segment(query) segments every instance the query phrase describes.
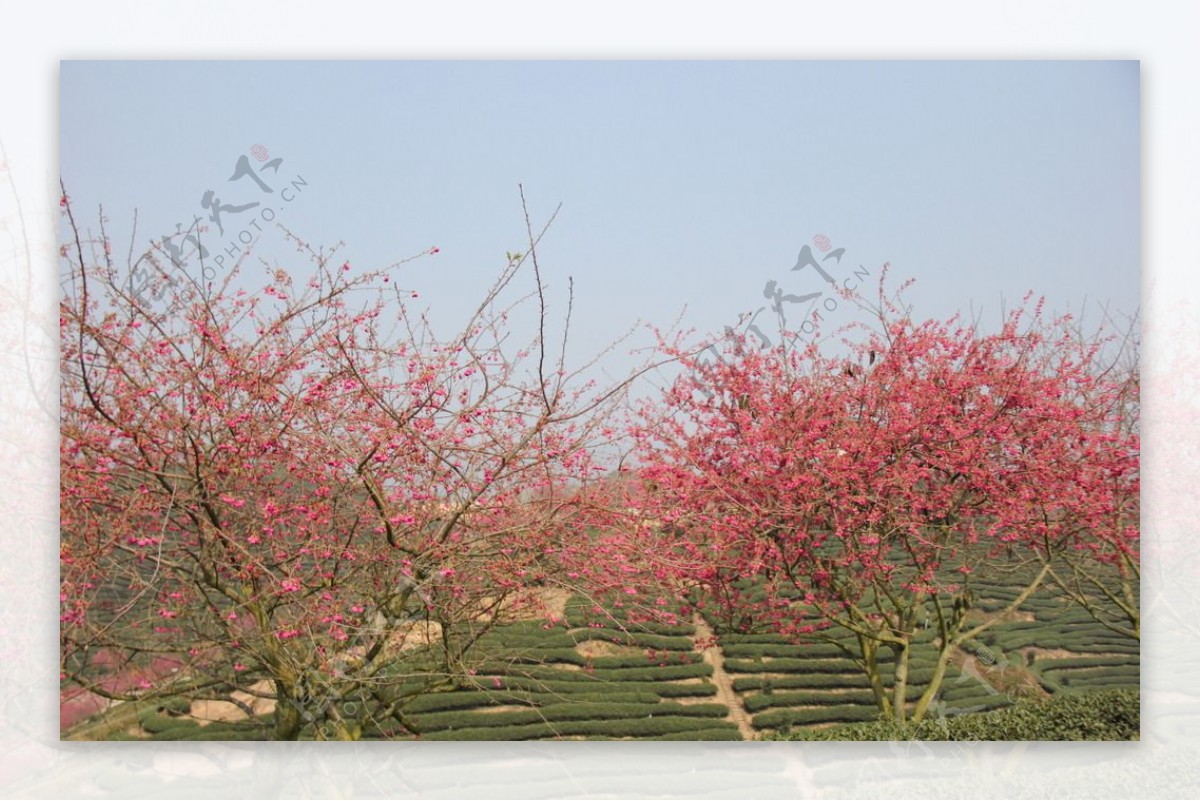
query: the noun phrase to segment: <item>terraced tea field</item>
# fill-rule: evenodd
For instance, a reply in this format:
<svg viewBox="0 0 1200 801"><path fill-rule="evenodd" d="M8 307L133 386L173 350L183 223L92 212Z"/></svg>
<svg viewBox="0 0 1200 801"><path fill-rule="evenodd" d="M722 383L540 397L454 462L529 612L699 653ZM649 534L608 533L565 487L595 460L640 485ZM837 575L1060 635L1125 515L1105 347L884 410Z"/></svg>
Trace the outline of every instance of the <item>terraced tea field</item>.
<svg viewBox="0 0 1200 801"><path fill-rule="evenodd" d="M845 632L832 641L789 642L771 633L735 633L712 619L700 623L716 632L720 658L707 660L697 646L698 629L691 623L630 623L618 608L598 614L578 598L566 605L564 619L553 626L532 620L494 630L480 640L476 654L481 660L469 680L450 690L417 697L405 707L405 723L364 729L363 739L412 739L435 740L557 740L562 739L737 740L807 727L827 727L876 719L878 713L866 677L840 646L854 644ZM1044 592L1033 596L1017 613L967 644L949 665L931 714L950 716L1006 707L1017 698L1139 686L1138 642L1111 633L1081 610ZM150 706L126 705L121 723L94 730L106 739L265 739L270 737L270 714L233 721L200 721L186 702L174 700ZM928 684L933 668L932 626L919 630L910 664L908 700L916 700ZM1010 602L1019 590L996 583L973 583L978 610L995 611ZM884 649L879 656L889 682L892 655Z"/></svg>
<svg viewBox="0 0 1200 801"><path fill-rule="evenodd" d="M578 604L568 607L566 626L547 628L536 622L517 624L490 634L479 644L490 656L474 678L475 688L432 694L417 699L405 710L424 740L630 739L662 740L741 740L737 725L725 719L731 714L728 706L714 701L717 689L711 678L713 670L695 650L692 625L623 624L614 629L583 617ZM395 730L368 732L369 737L412 736Z"/></svg>
<svg viewBox="0 0 1200 801"><path fill-rule="evenodd" d="M1043 590L1026 601L1010 620L1000 622L955 654L947 669L930 714L950 716L1002 708L1022 698L1077 691L1138 688L1140 672L1139 646L1136 640L1111 632L1084 611ZM825 726L874 720L878 714L867 679L841 646L854 647L851 633L837 629L806 642L791 642L777 635L736 633L712 620L741 704L752 716L752 727L760 733L787 732L798 726ZM927 687L934 669L933 648L927 646L934 636L934 626L918 630L909 664L908 701L915 701ZM996 582L972 582L978 610L989 612L1001 610L1015 599L1021 589ZM884 649L879 657L886 683L891 681L894 656Z"/></svg>

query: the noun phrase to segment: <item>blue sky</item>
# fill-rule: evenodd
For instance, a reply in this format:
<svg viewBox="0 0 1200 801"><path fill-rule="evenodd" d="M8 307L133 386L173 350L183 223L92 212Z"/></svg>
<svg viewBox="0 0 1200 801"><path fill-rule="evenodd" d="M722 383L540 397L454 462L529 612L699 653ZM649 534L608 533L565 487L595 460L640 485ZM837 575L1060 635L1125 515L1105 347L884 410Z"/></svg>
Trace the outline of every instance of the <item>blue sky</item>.
<svg viewBox="0 0 1200 801"><path fill-rule="evenodd" d="M356 267L382 266L437 245L441 252L404 268L402 285L417 290L441 330L451 333L504 264L504 252L525 249L518 184L523 184L536 227L563 205L539 253L552 290L552 311L562 311L566 276L573 275L576 294L572 354L579 361L642 320L667 326L686 304L686 325L712 332L765 305L764 285L773 278L786 294L808 294L824 287L812 270L792 272L799 250L821 233L845 254L824 265L843 279L861 266L874 280L886 260L897 280L917 279L908 296L919 316L944 316L973 306L994 320L1003 299L1011 304L1029 291L1045 295L1052 309L1077 311L1085 299L1130 314L1139 307L1139 64L1135 61L987 62L63 62L61 68L61 173L85 223L103 203L118 254L124 254L137 208L140 246L205 212L200 197L210 188L227 204L265 199L249 180L227 181L238 159L259 143L281 162L277 181L304 180L291 203L275 202L279 220L316 246L345 242L343 253ZM301 273L305 268L277 232L265 234L255 252ZM844 305L826 319L840 325L855 315ZM790 304L789 320L801 320L809 308ZM238 230L226 214L226 241Z"/></svg>

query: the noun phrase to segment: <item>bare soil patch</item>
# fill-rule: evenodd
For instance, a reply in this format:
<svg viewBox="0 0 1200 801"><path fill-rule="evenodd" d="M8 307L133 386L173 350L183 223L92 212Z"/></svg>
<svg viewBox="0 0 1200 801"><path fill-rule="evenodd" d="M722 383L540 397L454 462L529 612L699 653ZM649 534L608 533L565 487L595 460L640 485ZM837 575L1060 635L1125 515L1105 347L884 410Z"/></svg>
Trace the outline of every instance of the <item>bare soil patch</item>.
<svg viewBox="0 0 1200 801"><path fill-rule="evenodd" d="M1075 652L1059 648L1050 649L1034 647L1021 649L1022 654L1028 662L1031 655L1035 659L1051 659L1105 657L1129 656L1128 654L1109 652Z"/></svg>
<svg viewBox="0 0 1200 801"><path fill-rule="evenodd" d="M237 704L229 701L200 700L191 702L189 717L193 718L200 727L206 726L213 722L234 722L248 718L247 712ZM263 680L251 686L252 692L235 691L230 696L250 707L256 716L273 713L276 705L276 699L260 696L274 691L271 681Z"/></svg>
<svg viewBox="0 0 1200 801"><path fill-rule="evenodd" d="M527 711L532 707L520 705L495 705L493 706L483 706L471 710L476 713L487 714L518 711Z"/></svg>
<svg viewBox="0 0 1200 801"><path fill-rule="evenodd" d="M586 658L621 656L631 656L646 655L645 650L636 646L622 645L602 640L588 640L578 643L575 647L576 652Z"/></svg>
<svg viewBox="0 0 1200 801"><path fill-rule="evenodd" d="M191 702L189 716L194 719L199 726L203 727L215 722L234 722L248 718L246 714L238 705L226 701L200 700Z"/></svg>
<svg viewBox="0 0 1200 801"><path fill-rule="evenodd" d="M997 691L1017 697L1044 697L1049 695L1036 675L1021 661L1014 660L1001 664L986 664L961 648L954 648L949 661L961 669L964 676L972 675Z"/></svg>
<svg viewBox="0 0 1200 801"><path fill-rule="evenodd" d="M438 641L441 636L441 624L431 621L419 621L399 629L389 637L388 647L389 651L396 653L415 648L426 647Z"/></svg>
<svg viewBox="0 0 1200 801"><path fill-rule="evenodd" d="M543 605L548 616L555 618L561 618L565 616L566 606L572 595L571 591L559 588L552 588L542 592L540 597Z"/></svg>
<svg viewBox="0 0 1200 801"><path fill-rule="evenodd" d="M733 688L731 676L724 670L724 655L720 647L715 645L702 650L703 660L713 666L713 682L717 688L716 698L718 702L724 704L730 711L726 719L735 723L744 740L756 740L757 735L751 724L751 719ZM702 642L715 642L714 631L698 612L693 619L696 640Z"/></svg>

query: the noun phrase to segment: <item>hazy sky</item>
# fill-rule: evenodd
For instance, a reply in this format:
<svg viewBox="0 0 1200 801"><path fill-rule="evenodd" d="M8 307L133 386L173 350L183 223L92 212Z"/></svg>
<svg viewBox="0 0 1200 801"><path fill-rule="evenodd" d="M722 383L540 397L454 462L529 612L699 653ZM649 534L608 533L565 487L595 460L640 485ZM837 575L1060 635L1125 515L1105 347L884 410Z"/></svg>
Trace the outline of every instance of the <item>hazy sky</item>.
<svg viewBox="0 0 1200 801"><path fill-rule="evenodd" d="M264 206L315 246L346 242L343 254L357 267L382 266L437 245L441 252L404 268L402 278L448 334L503 266L505 252L525 249L518 184L523 184L536 227L561 203L562 208L539 252L559 312L567 274L575 280L574 354L591 353L641 320L667 326L686 304L686 324L710 332L766 305L766 282L793 298L824 290L822 299L780 305L794 324L831 294L814 268L792 271L800 251L822 234L842 256L822 264L839 281L867 272L871 289L885 260L897 280L916 279L909 296L919 316L944 316L969 306L994 312L1031 291L1046 295L1050 308L1078 310L1085 298L1129 314L1139 306L1139 66L1137 62L63 62L61 70L61 171L79 214L93 225L103 203L118 254L124 256L136 208L139 248L206 213L201 200L208 189L224 204L263 203L252 211L223 214L224 234L207 233L209 251L222 251ZM303 271L280 234L267 225L256 253ZM264 195L248 175L228 181L240 156L275 193ZM853 316L845 304L825 318L838 325ZM250 151L257 143L265 160L281 158L277 174ZM299 178L285 203L279 190Z"/></svg>

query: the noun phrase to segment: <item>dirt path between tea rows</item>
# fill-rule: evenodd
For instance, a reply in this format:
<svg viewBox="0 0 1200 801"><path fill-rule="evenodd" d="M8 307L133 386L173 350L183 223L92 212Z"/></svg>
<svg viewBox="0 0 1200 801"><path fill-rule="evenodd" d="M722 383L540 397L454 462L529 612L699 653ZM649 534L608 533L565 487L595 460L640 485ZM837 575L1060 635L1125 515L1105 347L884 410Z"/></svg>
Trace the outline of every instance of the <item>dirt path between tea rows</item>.
<svg viewBox="0 0 1200 801"><path fill-rule="evenodd" d="M751 719L733 688L732 677L724 670L724 653L718 645L710 645L702 650L703 660L713 667L713 680L717 690L716 697L718 701L728 707L730 712L726 719L736 724L744 740L756 740L757 735L751 724ZM697 642L715 642L714 632L701 615L697 612L693 618Z"/></svg>

